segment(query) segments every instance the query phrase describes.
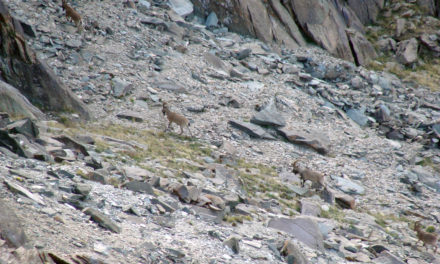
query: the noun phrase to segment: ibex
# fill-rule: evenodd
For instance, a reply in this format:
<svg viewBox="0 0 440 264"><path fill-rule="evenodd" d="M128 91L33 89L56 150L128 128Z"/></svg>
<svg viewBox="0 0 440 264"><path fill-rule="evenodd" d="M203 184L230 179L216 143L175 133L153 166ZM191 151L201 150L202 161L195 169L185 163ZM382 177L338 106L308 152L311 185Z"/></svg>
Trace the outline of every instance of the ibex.
<svg viewBox="0 0 440 264"><path fill-rule="evenodd" d="M163 102L163 104L162 113L167 116L167 118L169 122L168 126L166 130L170 129L173 122L180 126L181 131L180 132L181 135L183 132L183 128L186 126L192 138L192 134L190 129L189 128L190 124L188 119L179 113L173 112L169 109L168 104L165 102Z"/></svg>

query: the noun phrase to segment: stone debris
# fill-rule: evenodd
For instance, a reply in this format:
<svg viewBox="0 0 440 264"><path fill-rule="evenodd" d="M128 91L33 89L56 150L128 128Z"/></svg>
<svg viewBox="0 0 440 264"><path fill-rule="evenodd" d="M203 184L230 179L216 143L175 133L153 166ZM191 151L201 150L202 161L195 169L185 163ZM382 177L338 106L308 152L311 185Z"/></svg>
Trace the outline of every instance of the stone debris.
<svg viewBox="0 0 440 264"><path fill-rule="evenodd" d="M67 113L50 113L45 116L9 86L0 89L0 107L10 114L0 113L0 209L0 263L29 263L42 255L47 263L349 263L437 263L439 258L416 243L416 233L409 227L422 217L434 225L438 222L439 176L437 168L440 163L439 93L413 84L388 73L371 71L361 66L376 56L363 35L363 23L374 22L380 9L376 4L347 0L338 10L331 2L311 11L299 1L291 1L289 8L279 0L267 1L276 19L266 12L260 1L253 6L247 2L235 9L246 10L242 26L251 25L259 38L292 45L295 49L276 46L231 32L225 25L224 13L215 8L198 13L198 1L171 1L71 2L84 17L84 32L79 34L71 24L61 18L61 8L55 2L11 0L7 4L13 15L29 24L27 43L59 79L55 86L65 86L78 98ZM392 34L378 40L379 52L395 52L403 65L418 65L421 48L436 52L437 34L430 33L414 40L396 39ZM190 119L193 138L162 132L167 123L161 111L164 100ZM307 181L302 188L300 178L290 171L293 160L300 160L304 168L325 174L325 185L313 189ZM330 51L353 62L333 58L321 49L308 47L296 23ZM401 37L411 30L410 11L396 23ZM325 29L313 24L314 13L328 10L322 18L329 23ZM80 117L95 116L92 122L80 123ZM290 16L292 5L298 13L298 22ZM400 11L414 1L393 7ZM336 46L331 44L334 39L345 39ZM48 109L54 109L58 102L51 101ZM347 23L357 31L346 30ZM39 100L48 97L38 93Z"/></svg>

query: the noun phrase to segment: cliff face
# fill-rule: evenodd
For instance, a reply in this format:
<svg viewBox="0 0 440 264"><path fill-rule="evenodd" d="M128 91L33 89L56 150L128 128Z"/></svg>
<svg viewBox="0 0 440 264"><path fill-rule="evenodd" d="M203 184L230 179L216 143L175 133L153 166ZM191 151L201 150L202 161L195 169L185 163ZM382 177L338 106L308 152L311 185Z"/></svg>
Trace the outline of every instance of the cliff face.
<svg viewBox="0 0 440 264"><path fill-rule="evenodd" d="M331 1L314 0L310 1L300 0L281 1L277 0L253 0L249 1L237 0L227 1L193 0L197 13L207 15L211 12L215 12L221 22L233 31L244 34L249 34L269 43L283 44L288 48L295 48L306 45L305 37L309 39L334 55L360 65L368 64L373 59L377 57L372 45L364 36L365 31L364 24L375 22L380 11L384 6L384 1L378 0L362 1L358 0L342 1L337 0Z"/></svg>

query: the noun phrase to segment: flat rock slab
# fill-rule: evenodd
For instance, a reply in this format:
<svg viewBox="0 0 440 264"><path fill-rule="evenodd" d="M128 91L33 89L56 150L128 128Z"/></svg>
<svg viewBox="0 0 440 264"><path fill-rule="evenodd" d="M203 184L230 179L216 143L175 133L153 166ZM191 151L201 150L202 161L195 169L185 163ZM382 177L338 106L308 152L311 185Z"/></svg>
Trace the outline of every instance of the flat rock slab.
<svg viewBox="0 0 440 264"><path fill-rule="evenodd" d="M229 123L231 126L236 128L246 133L250 136L256 138L269 139L274 140L277 139L268 133L261 127L257 125L251 123L238 121L234 120L230 120Z"/></svg>
<svg viewBox="0 0 440 264"><path fill-rule="evenodd" d="M348 109L346 113L350 118L360 126L363 127L367 126L368 122L368 117L365 115L363 110L355 109Z"/></svg>
<svg viewBox="0 0 440 264"><path fill-rule="evenodd" d="M187 91L186 90L182 85L178 84L171 80L159 80L152 83L152 85L153 87L158 89L163 90L179 93L183 93Z"/></svg>
<svg viewBox="0 0 440 264"><path fill-rule="evenodd" d="M286 124L286 122L281 113L277 111L274 107L270 107L262 110L254 115L251 120L252 123L260 125L274 126L278 127L287 125Z"/></svg>
<svg viewBox="0 0 440 264"><path fill-rule="evenodd" d="M121 232L121 228L109 218L102 213L95 209L91 208L86 208L83 212L91 217L91 220L97 223L104 228L105 228L115 233L119 233Z"/></svg>
<svg viewBox="0 0 440 264"><path fill-rule="evenodd" d="M301 215L305 215L312 216L316 217L320 215L321 211L321 208L318 203L315 202L310 200L304 199L303 198L300 202L301 208Z"/></svg>
<svg viewBox="0 0 440 264"><path fill-rule="evenodd" d="M336 180L336 186L342 191L348 194L357 194L361 195L365 193L365 188L359 184L356 183L348 179L336 176L336 177L333 178Z"/></svg>
<svg viewBox="0 0 440 264"><path fill-rule="evenodd" d="M39 135L39 131L37 127L33 121L29 118L19 120L11 123L6 126L7 130L9 130L9 132L22 134L28 137L34 138L38 136Z"/></svg>
<svg viewBox="0 0 440 264"><path fill-rule="evenodd" d="M305 145L313 149L319 153L324 155L328 153L329 151L329 146L328 142L325 142L323 138L319 135L316 133L311 133L285 128L278 128L277 130L279 134L283 136L290 142L297 144Z"/></svg>
<svg viewBox="0 0 440 264"><path fill-rule="evenodd" d="M396 256L392 254L388 251L383 251L377 258L373 259L373 263L382 264L405 264L405 262L400 259Z"/></svg>
<svg viewBox="0 0 440 264"><path fill-rule="evenodd" d="M125 184L124 187L132 191L146 193L152 195L154 195L154 191L152 186L150 183L134 180L136 181L131 181Z"/></svg>
<svg viewBox="0 0 440 264"><path fill-rule="evenodd" d="M9 246L17 248L25 244L27 240L26 236L23 229L20 225L20 220L15 213L12 208L7 206L4 200L0 200L0 237L6 241Z"/></svg>
<svg viewBox="0 0 440 264"><path fill-rule="evenodd" d="M18 193L25 196L41 205L45 205L44 201L43 200L40 195L32 193L30 191L23 187L19 185L5 180L4 182L8 188L10 190L15 193Z"/></svg>
<svg viewBox="0 0 440 264"><path fill-rule="evenodd" d="M435 189L438 192L440 192L440 179L437 175L437 177L429 171L425 169L421 166L416 166L410 170L417 175L419 181L428 186Z"/></svg>
<svg viewBox="0 0 440 264"><path fill-rule="evenodd" d="M132 121L139 122L143 122L143 118L139 113L131 111L123 111L125 112L118 113L116 116L119 118L126 119Z"/></svg>
<svg viewBox="0 0 440 264"><path fill-rule="evenodd" d="M285 218L274 218L269 221L268 226L269 227L283 231L293 235L300 241L312 248L322 251L324 250L323 241L323 237L321 233L318 225L315 220L308 217L298 217L293 219Z"/></svg>

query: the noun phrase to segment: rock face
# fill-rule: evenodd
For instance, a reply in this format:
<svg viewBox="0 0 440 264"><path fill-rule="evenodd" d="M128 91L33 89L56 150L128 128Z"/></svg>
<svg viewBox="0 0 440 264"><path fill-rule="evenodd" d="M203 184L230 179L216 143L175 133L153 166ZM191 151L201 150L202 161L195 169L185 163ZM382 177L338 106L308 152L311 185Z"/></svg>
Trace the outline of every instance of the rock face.
<svg viewBox="0 0 440 264"><path fill-rule="evenodd" d="M253 35L266 42L274 42L287 45L291 48L305 45L305 41L291 17L289 17L288 11L277 1L270 1L280 19L271 16L273 10L268 11L268 6L260 0L256 0L246 1L242 0L226 1L203 1L197 0L193 1L196 11L207 16L210 12L215 12L221 23L239 33Z"/></svg>
<svg viewBox="0 0 440 264"><path fill-rule="evenodd" d="M299 240L308 246L319 250L323 250L323 237L319 230L318 224L310 218L306 217L298 217L294 219L282 218L275 218L270 220L268 226L272 228L278 229L293 235Z"/></svg>
<svg viewBox="0 0 440 264"><path fill-rule="evenodd" d="M403 41L398 44L398 46L396 54L397 61L405 65L409 65L417 61L418 55L417 57L418 47L418 43L416 39L415 38L411 38L411 39Z"/></svg>
<svg viewBox="0 0 440 264"><path fill-rule="evenodd" d="M380 10L384 7L384 0L348 0L347 2L349 7L355 12L357 16L364 25L368 23L375 22Z"/></svg>
<svg viewBox="0 0 440 264"><path fill-rule="evenodd" d="M3 200L0 200L0 238L5 240L9 246L14 247L19 247L24 245L27 241L26 236L22 228L19 223L20 223L19 219L11 208L7 206Z"/></svg>
<svg viewBox="0 0 440 264"><path fill-rule="evenodd" d="M347 36L345 32L345 23L334 5L329 2L327 2L316 0L309 1L297 0L292 0L290 3L294 13L303 31L310 37L320 46L327 50L331 53L349 61L353 61L353 55L351 54Z"/></svg>
<svg viewBox="0 0 440 264"><path fill-rule="evenodd" d="M9 113L13 116L24 116L29 117L34 119L39 118L37 119L43 118L44 114L38 109L29 102L26 97L25 97L16 89L10 85L0 80L0 111Z"/></svg>
<svg viewBox="0 0 440 264"><path fill-rule="evenodd" d="M196 11L206 16L214 11L219 18L220 22L227 26L232 30L244 34L250 34L268 43L273 42L284 45L288 48L296 48L300 46L306 46L305 35L332 54L344 59L355 62L360 65L364 65L377 56L371 44L364 36L364 24L376 21L378 13L384 5L384 1L380 0L359 1L355 0L345 2L339 1L323 1L315 0L309 1L301 0L281 1L277 0L265 1L259 0L245 1L241 0L227 1L207 1L195 0L194 3ZM346 30L352 32L347 36Z"/></svg>
<svg viewBox="0 0 440 264"><path fill-rule="evenodd" d="M41 105L50 110L57 111L75 110L84 118L89 119L90 115L85 105L69 90L61 83L46 63L36 57L35 53L29 49L23 37L24 33L22 28L18 21L9 15L8 9L4 3L0 1L0 12L1 19L0 26L2 30L1 37L0 68L2 72L2 78L8 83L15 87L34 103Z"/></svg>

